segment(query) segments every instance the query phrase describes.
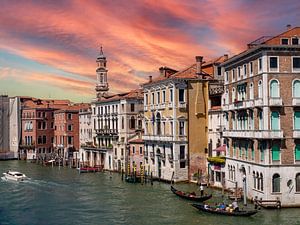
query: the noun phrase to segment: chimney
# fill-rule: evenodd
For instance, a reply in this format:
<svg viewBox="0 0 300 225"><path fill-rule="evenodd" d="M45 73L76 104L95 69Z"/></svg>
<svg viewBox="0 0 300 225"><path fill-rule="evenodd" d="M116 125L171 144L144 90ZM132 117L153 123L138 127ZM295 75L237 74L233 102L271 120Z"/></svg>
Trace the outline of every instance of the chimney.
<svg viewBox="0 0 300 225"><path fill-rule="evenodd" d="M152 76L149 76L149 83L153 82L152 81Z"/></svg>
<svg viewBox="0 0 300 225"><path fill-rule="evenodd" d="M161 75L159 76L164 77L164 67L161 67L159 68L160 74Z"/></svg>
<svg viewBox="0 0 300 225"><path fill-rule="evenodd" d="M228 54L224 54L224 61L228 60Z"/></svg>
<svg viewBox="0 0 300 225"><path fill-rule="evenodd" d="M289 30L293 27L289 24L286 25L287 30Z"/></svg>
<svg viewBox="0 0 300 225"><path fill-rule="evenodd" d="M196 73L197 75L201 75L202 73L202 64L203 56L198 56L194 57L196 58Z"/></svg>

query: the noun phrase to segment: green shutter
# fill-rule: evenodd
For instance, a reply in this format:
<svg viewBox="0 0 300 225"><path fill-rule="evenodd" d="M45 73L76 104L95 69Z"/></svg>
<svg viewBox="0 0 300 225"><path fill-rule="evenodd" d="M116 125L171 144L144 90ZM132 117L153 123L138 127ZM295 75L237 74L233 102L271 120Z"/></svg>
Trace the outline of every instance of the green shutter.
<svg viewBox="0 0 300 225"><path fill-rule="evenodd" d="M295 160L300 160L300 144L297 144L295 147Z"/></svg>
<svg viewBox="0 0 300 225"><path fill-rule="evenodd" d="M277 111L273 111L271 114L271 130L279 130L279 113Z"/></svg>
<svg viewBox="0 0 300 225"><path fill-rule="evenodd" d="M296 80L293 84L293 97L299 98L300 96L300 81L298 80Z"/></svg>
<svg viewBox="0 0 300 225"><path fill-rule="evenodd" d="M279 97L279 88L278 81L274 80L272 80L270 86L271 86L270 89L270 96L273 97Z"/></svg>
<svg viewBox="0 0 300 225"><path fill-rule="evenodd" d="M294 114L294 130L300 130L300 111L295 111Z"/></svg>
<svg viewBox="0 0 300 225"><path fill-rule="evenodd" d="M252 144L251 153L252 160L254 160L255 153L254 150L254 144Z"/></svg>
<svg viewBox="0 0 300 225"><path fill-rule="evenodd" d="M278 145L273 145L272 150L272 160L275 161L279 161L280 159L280 149Z"/></svg>

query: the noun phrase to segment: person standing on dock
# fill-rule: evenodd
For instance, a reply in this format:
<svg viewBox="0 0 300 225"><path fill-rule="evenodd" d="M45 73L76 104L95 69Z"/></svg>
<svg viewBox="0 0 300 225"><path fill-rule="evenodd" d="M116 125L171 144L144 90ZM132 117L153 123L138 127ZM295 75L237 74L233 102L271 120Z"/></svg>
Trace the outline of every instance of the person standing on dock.
<svg viewBox="0 0 300 225"><path fill-rule="evenodd" d="M202 197L204 194L204 188L202 184L200 184L200 191Z"/></svg>

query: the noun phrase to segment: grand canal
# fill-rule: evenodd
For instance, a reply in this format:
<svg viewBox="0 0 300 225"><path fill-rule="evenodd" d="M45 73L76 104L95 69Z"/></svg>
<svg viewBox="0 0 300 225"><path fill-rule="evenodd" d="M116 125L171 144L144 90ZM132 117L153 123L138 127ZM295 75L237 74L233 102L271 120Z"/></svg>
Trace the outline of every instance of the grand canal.
<svg viewBox="0 0 300 225"><path fill-rule="evenodd" d="M17 183L16 182L0 181L0 225L43 224L81 225L88 224L93 225L102 224L116 225L114 224L143 225L151 224L154 225L162 224L183 225L187 224L191 225L198 224L213 225L220 224L224 225L229 224L239 225L243 224L264 225L284 224L293 225L300 224L299 209L265 210L261 210L255 216L248 218L234 218L204 214L191 207L188 202L180 199L171 193L168 184L155 182L153 186L149 185L131 184L123 182L119 174L100 173L90 174L80 174L74 169L53 167L46 167L21 161L0 161L0 172L2 173L9 169L16 170L24 173L32 179L25 182ZM180 188L193 190L197 187L193 185L179 185ZM221 200L221 193L215 192L217 199Z"/></svg>

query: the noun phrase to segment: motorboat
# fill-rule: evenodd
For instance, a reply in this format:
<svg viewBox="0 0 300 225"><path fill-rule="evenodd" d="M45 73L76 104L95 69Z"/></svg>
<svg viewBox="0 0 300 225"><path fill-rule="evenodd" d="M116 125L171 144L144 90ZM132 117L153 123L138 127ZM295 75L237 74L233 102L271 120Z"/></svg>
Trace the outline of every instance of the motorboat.
<svg viewBox="0 0 300 225"><path fill-rule="evenodd" d="M6 180L21 181L25 180L26 178L27 180L27 176L25 174L15 171L9 171L11 170L8 171L4 173L3 174Z"/></svg>

